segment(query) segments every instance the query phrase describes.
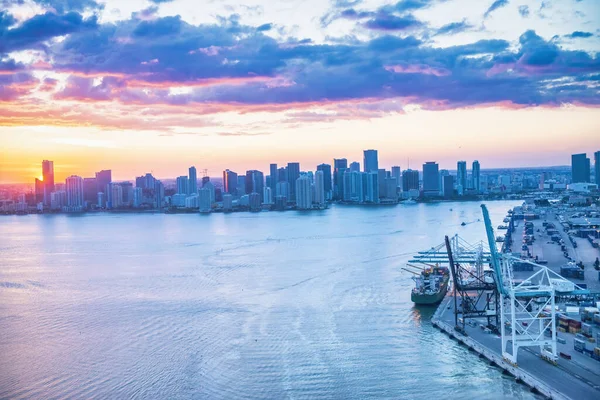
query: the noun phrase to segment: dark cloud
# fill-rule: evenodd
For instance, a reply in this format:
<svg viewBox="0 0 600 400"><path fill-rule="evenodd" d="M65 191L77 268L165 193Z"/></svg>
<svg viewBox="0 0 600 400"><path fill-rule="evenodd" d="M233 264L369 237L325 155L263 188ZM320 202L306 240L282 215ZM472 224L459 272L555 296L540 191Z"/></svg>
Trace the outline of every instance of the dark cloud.
<svg viewBox="0 0 600 400"><path fill-rule="evenodd" d="M411 15L403 16L398 16L380 13L373 18L365 22L364 26L368 29L386 31L401 31L417 27L424 25Z"/></svg>
<svg viewBox="0 0 600 400"><path fill-rule="evenodd" d="M182 23L180 16L176 16L174 17L170 16L150 21L141 21L133 31L133 36L143 36L154 37L177 34L181 31Z"/></svg>
<svg viewBox="0 0 600 400"><path fill-rule="evenodd" d="M575 31L570 34L564 36L569 39L582 38L588 38L594 36L594 34L590 32L576 31Z"/></svg>
<svg viewBox="0 0 600 400"><path fill-rule="evenodd" d="M46 12L48 13L36 15L16 28L10 29L0 24L0 53L5 53L16 50L39 47L42 42L57 36L66 35L71 33L92 30L98 27L96 15L84 20L82 15L73 11L63 15L58 15L51 12ZM6 19L3 15L2 21Z"/></svg>
<svg viewBox="0 0 600 400"><path fill-rule="evenodd" d="M257 31L268 31L272 29L273 28L273 24L269 23L265 24L264 24L257 27Z"/></svg>
<svg viewBox="0 0 600 400"><path fill-rule="evenodd" d="M525 18L529 16L530 13L529 6L525 5L520 5L518 9L520 15Z"/></svg>
<svg viewBox="0 0 600 400"><path fill-rule="evenodd" d="M455 22L447 24L438 29L435 33L437 35L450 35L462 32L469 29L473 28L473 25L469 24L464 20L460 22Z"/></svg>
<svg viewBox="0 0 600 400"><path fill-rule="evenodd" d="M487 18L494 11L507 5L508 5L509 1L507 0L495 0L490 6L484 14L484 18Z"/></svg>

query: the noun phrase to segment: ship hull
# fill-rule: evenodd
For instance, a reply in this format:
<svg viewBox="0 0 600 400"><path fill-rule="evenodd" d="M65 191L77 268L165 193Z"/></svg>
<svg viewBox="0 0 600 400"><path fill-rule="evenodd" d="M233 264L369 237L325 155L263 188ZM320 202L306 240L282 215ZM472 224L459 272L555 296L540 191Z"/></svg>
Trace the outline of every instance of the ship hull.
<svg viewBox="0 0 600 400"><path fill-rule="evenodd" d="M445 296L447 292L448 282L448 278L446 278L441 286L439 291L433 294L416 293L414 292L411 293L411 301L418 305L437 305L442 301Z"/></svg>

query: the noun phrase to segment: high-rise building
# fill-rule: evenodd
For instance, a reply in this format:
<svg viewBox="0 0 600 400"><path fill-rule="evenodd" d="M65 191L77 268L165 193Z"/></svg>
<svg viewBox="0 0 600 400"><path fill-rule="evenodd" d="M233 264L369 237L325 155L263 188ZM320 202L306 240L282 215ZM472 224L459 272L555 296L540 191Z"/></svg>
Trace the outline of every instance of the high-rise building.
<svg viewBox="0 0 600 400"><path fill-rule="evenodd" d="M575 183L586 182L590 182L590 160L585 153L572 155L572 182Z"/></svg>
<svg viewBox="0 0 600 400"><path fill-rule="evenodd" d="M466 161L458 161L457 164L457 190L459 195L463 195L467 188L467 174Z"/></svg>
<svg viewBox="0 0 600 400"><path fill-rule="evenodd" d="M105 208L107 203L106 196L104 192L98 192L97 197L97 203L98 207Z"/></svg>
<svg viewBox="0 0 600 400"><path fill-rule="evenodd" d="M285 197L287 200L289 197L289 183L286 181L281 181L277 183L276 192L276 197L278 196Z"/></svg>
<svg viewBox="0 0 600 400"><path fill-rule="evenodd" d="M391 171L391 176L395 178L397 183L397 186L400 187L402 182L401 171L401 170L400 166L392 166Z"/></svg>
<svg viewBox="0 0 600 400"><path fill-rule="evenodd" d="M326 199L326 200L330 200L332 197L332 172L331 165L327 164L321 164L317 166L317 171L322 171L323 173L324 188Z"/></svg>
<svg viewBox="0 0 600 400"><path fill-rule="evenodd" d="M132 183L127 181L128 182L120 182L119 185L122 189L122 205L125 206L131 206L133 203L133 185Z"/></svg>
<svg viewBox="0 0 600 400"><path fill-rule="evenodd" d="M189 169L188 184L189 188L188 189L188 194L196 194L198 193L197 180L197 172L195 167L191 166Z"/></svg>
<svg viewBox="0 0 600 400"><path fill-rule="evenodd" d="M79 209L83 208L84 201L83 179L78 176L72 175L66 179L65 183L66 189L67 203L67 207L75 209Z"/></svg>
<svg viewBox="0 0 600 400"><path fill-rule="evenodd" d="M378 166L378 154L377 150L373 150L372 149L368 150L364 150L364 160L363 162L364 172L369 172L378 171L379 167Z"/></svg>
<svg viewBox="0 0 600 400"><path fill-rule="evenodd" d="M378 172L376 171L366 173L367 181L366 188L366 192L364 197L366 202L379 203L380 194L379 191Z"/></svg>
<svg viewBox="0 0 600 400"><path fill-rule="evenodd" d="M212 202L211 193L210 189L205 186L199 190L198 198L199 208L199 212L203 213L207 213L211 211L212 209ZM231 197L231 195L227 196Z"/></svg>
<svg viewBox="0 0 600 400"><path fill-rule="evenodd" d="M423 166L423 190L425 194L432 195L438 195L440 190L439 185L439 168L437 162L426 162Z"/></svg>
<svg viewBox="0 0 600 400"><path fill-rule="evenodd" d="M35 199L36 203L43 202L44 200L44 184L43 180L39 180L37 177L35 180Z"/></svg>
<svg viewBox="0 0 600 400"><path fill-rule="evenodd" d="M164 205L165 195L164 186L160 180L155 180L154 183L154 198L155 208L157 208L162 209Z"/></svg>
<svg viewBox="0 0 600 400"><path fill-rule="evenodd" d="M473 188L477 193L478 191L479 193L481 180L480 179L480 164L478 160L474 160L472 166L472 172Z"/></svg>
<svg viewBox="0 0 600 400"><path fill-rule="evenodd" d="M311 184L309 179L307 175L303 174L296 180L295 185L296 205L298 209L308 209L312 208L312 201ZM289 163L288 165L288 171L289 169Z"/></svg>
<svg viewBox="0 0 600 400"><path fill-rule="evenodd" d="M278 171L277 164L275 163L271 163L269 167L270 184L269 187L271 188L271 192L275 194L277 182L279 181L278 176Z"/></svg>
<svg viewBox="0 0 600 400"><path fill-rule="evenodd" d="M333 164L334 168L333 175L333 198L340 201L343 197L343 176L344 172L347 168L347 159L335 159Z"/></svg>
<svg viewBox="0 0 600 400"><path fill-rule="evenodd" d="M228 193L224 193L223 196L223 207L224 211L231 211L233 206L233 197L232 195Z"/></svg>
<svg viewBox="0 0 600 400"><path fill-rule="evenodd" d="M84 201L88 203L88 206L93 203L96 203L97 197L97 183L96 178L83 178Z"/></svg>
<svg viewBox="0 0 600 400"><path fill-rule="evenodd" d="M112 174L111 170L101 170L101 171L95 173L96 180L96 184L97 186L96 191L105 193L106 196L105 201L108 201L107 189L107 185L112 182Z"/></svg>
<svg viewBox="0 0 600 400"><path fill-rule="evenodd" d="M44 205L49 206L51 205L51 193L55 190L54 181L54 176L53 161L43 160L42 165L42 173L44 185Z"/></svg>
<svg viewBox="0 0 600 400"><path fill-rule="evenodd" d="M419 190L419 172L415 170L407 169L402 172L402 188L403 192L407 192L410 190Z"/></svg>
<svg viewBox="0 0 600 400"><path fill-rule="evenodd" d="M207 180L204 184L203 182L203 188L204 188L208 189L210 194L211 200L211 204L215 202L216 200L216 190L215 186L211 182Z"/></svg>
<svg viewBox="0 0 600 400"><path fill-rule="evenodd" d="M397 182L395 177L390 176L385 178L385 195L384 197L389 200L397 201L398 200L397 189Z"/></svg>
<svg viewBox="0 0 600 400"><path fill-rule="evenodd" d="M287 171L289 187L290 194L288 198L291 202L296 202L296 181L300 176L300 164L297 162L292 162L287 164Z"/></svg>
<svg viewBox="0 0 600 400"><path fill-rule="evenodd" d="M210 177L208 176L203 176L201 180L202 184L201 182L201 187L204 187L206 183L210 181Z"/></svg>
<svg viewBox="0 0 600 400"><path fill-rule="evenodd" d="M237 185L238 177L237 173L234 172L227 169L223 172L223 192L231 194L233 196L237 194Z"/></svg>
<svg viewBox="0 0 600 400"><path fill-rule="evenodd" d="M594 154L594 163L595 177L595 181L599 188L600 188L600 151L596 151Z"/></svg>
<svg viewBox="0 0 600 400"><path fill-rule="evenodd" d="M67 196L66 191L58 191L52 192L50 198L51 198L49 207L53 210L60 210L64 207L67 206Z"/></svg>
<svg viewBox="0 0 600 400"><path fill-rule="evenodd" d="M260 171L254 170L250 170L246 172L245 183L245 192L250 194L253 193L258 193L262 203L264 183L264 174Z"/></svg>
<svg viewBox="0 0 600 400"><path fill-rule="evenodd" d="M449 175L444 175L442 178L442 194L444 198L452 198L454 194L454 177L448 174Z"/></svg>
<svg viewBox="0 0 600 400"><path fill-rule="evenodd" d="M246 189L245 185L246 179L245 175L238 175L237 180L237 187L236 192L238 197L240 197L246 194Z"/></svg>
<svg viewBox="0 0 600 400"><path fill-rule="evenodd" d="M358 162L351 162L349 166L350 173L351 172L360 172L360 163Z"/></svg>
<svg viewBox="0 0 600 400"><path fill-rule="evenodd" d="M314 181L314 202L320 206L324 206L326 201L325 188L325 182L324 171L318 169L315 174Z"/></svg>
<svg viewBox="0 0 600 400"><path fill-rule="evenodd" d="M273 204L273 192L270 186L265 186L263 190L263 204L267 204L269 205Z"/></svg>
<svg viewBox="0 0 600 400"><path fill-rule="evenodd" d="M249 194L249 205L250 211L259 211L261 208L261 194L254 192L253 192Z"/></svg>
<svg viewBox="0 0 600 400"><path fill-rule="evenodd" d="M182 194L186 195L189 194L189 180L187 176L180 176L176 178L176 183L177 189L176 193L178 194Z"/></svg>
<svg viewBox="0 0 600 400"><path fill-rule="evenodd" d="M134 188L133 189L133 207L136 208L142 207L141 206L143 202L143 189L140 187L136 187Z"/></svg>
<svg viewBox="0 0 600 400"><path fill-rule="evenodd" d="M116 183L113 182L108 185L110 189L110 193L109 208L119 208L123 206L123 189L120 184Z"/></svg>

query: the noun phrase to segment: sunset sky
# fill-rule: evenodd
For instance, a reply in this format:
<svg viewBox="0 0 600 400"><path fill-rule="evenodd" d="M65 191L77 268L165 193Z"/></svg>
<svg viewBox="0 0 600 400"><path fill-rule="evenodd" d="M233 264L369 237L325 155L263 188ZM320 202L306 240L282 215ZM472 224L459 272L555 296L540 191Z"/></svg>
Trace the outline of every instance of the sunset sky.
<svg viewBox="0 0 600 400"><path fill-rule="evenodd" d="M457 159L479 159L483 168L570 164L571 153L600 151L600 0L406 0L395 2L372 0L294 0L234 2L227 0L0 0L0 183L31 182L40 175L42 159L54 160L57 182L72 174L92 177L95 170L113 169L113 179L124 180L151 171L161 179L185 174L191 164L217 177L225 167L241 172L251 169L267 171L269 162L299 161L303 170L314 170L317 164L339 158L362 162L362 149L378 148L381 166L421 167L423 161L438 161L441 168L455 169Z"/></svg>

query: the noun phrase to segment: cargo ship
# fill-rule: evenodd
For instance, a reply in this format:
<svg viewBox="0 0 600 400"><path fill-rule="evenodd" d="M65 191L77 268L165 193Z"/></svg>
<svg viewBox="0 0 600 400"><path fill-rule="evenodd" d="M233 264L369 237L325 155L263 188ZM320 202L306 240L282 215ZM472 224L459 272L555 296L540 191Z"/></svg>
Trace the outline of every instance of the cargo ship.
<svg viewBox="0 0 600 400"><path fill-rule="evenodd" d="M415 282L415 288L412 289L411 295L411 299L415 304L422 305L434 305L440 303L445 296L448 289L449 275L449 269L445 267L436 266L423 269L419 275L412 278Z"/></svg>

